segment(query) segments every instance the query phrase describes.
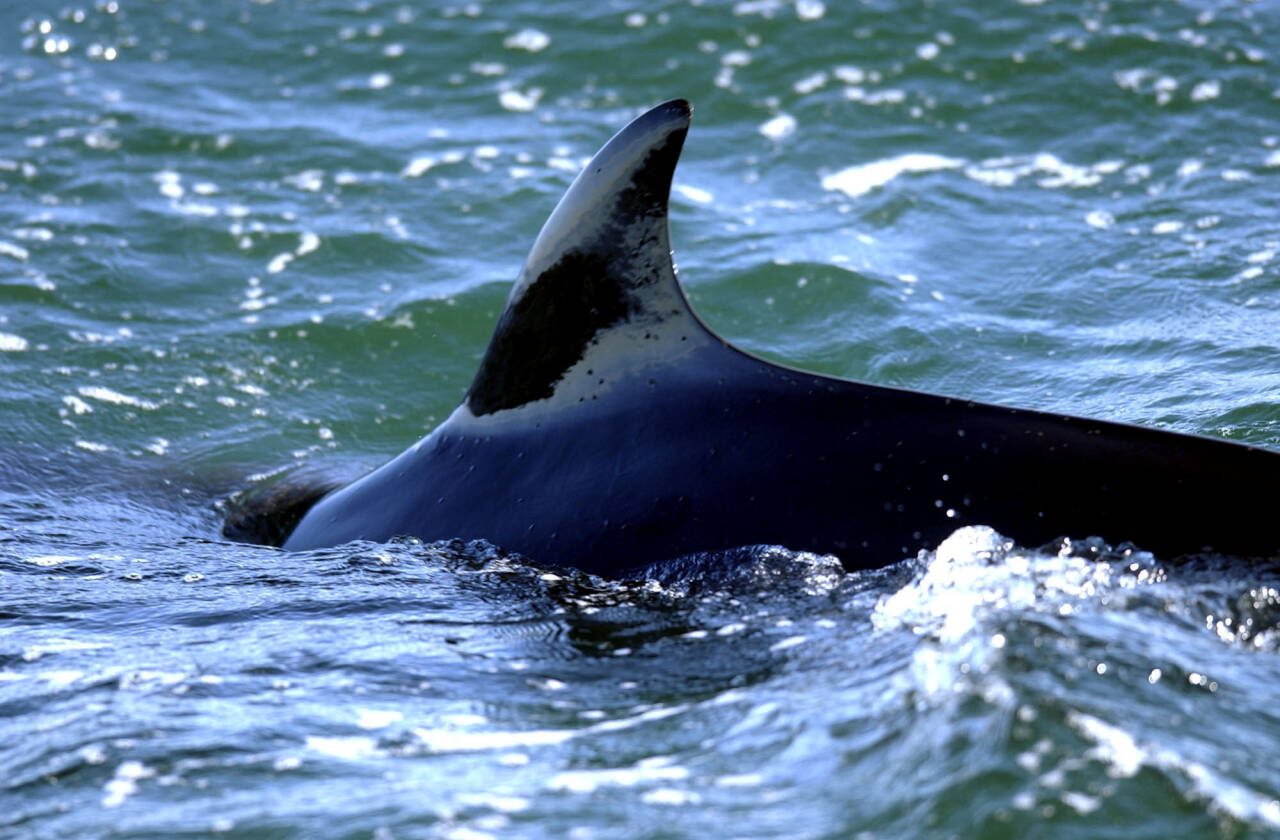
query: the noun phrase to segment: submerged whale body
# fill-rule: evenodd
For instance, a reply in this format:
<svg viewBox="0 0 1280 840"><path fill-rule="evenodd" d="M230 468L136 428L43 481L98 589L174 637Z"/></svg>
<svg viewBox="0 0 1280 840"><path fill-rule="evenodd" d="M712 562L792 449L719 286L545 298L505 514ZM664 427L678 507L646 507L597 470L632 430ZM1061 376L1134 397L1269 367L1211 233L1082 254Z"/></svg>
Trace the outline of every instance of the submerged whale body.
<svg viewBox="0 0 1280 840"><path fill-rule="evenodd" d="M1023 544L1037 545L1064 535L1097 536L1170 556L1208 551L1255 556L1280 554L1280 535L1272 502L1280 454L1223 441L956 399L802 372L752 357L719 338L693 314L677 280L669 243L668 200L672 176L690 123L691 106L679 99L653 108L619 132L579 175L540 232L462 404L445 422L390 463L324 496L304 513L292 506L285 549L310 549L356 540L482 538L537 561L612 575L654 561L762 543L837 555L848 569L883 566L935 546L960 525L982 523Z"/></svg>

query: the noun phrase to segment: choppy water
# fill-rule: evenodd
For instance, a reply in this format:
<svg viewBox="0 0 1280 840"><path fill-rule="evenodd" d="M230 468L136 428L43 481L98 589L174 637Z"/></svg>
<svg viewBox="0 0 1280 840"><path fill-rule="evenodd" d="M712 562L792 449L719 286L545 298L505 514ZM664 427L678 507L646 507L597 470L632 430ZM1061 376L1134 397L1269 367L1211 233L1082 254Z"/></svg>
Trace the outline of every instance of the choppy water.
<svg viewBox="0 0 1280 840"><path fill-rule="evenodd" d="M18 837L935 837L1280 836L1280 572L1219 557L1184 564L1086 541L1022 548L978 527L878 572L840 576L829 560L770 548L735 554L737 575L626 584L530 565L487 544L361 544L299 555L221 542L219 504L229 493L282 468L359 469L397 452L449 413L466 387L525 250L582 161L640 108L679 95L697 108L673 197L673 237L683 279L701 315L745 348L813 370L934 391L1280 446L1280 76L1280 38L1269 3L831 3L467 4L100 1L3 6L0 23L0 835Z"/></svg>

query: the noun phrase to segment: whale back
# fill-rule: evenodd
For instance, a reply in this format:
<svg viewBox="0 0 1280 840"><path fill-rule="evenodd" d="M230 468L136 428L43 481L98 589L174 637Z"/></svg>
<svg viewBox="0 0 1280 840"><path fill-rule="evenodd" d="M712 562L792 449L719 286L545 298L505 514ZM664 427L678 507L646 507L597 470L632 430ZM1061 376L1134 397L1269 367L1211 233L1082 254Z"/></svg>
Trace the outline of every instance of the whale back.
<svg viewBox="0 0 1280 840"><path fill-rule="evenodd" d="M1270 489L1280 471L1280 454L1221 441L1108 422L998 406L802 372L750 356L719 338L699 321L684 297L671 256L667 207L672 177L690 122L689 104L675 99L640 116L605 145L575 180L535 240L461 406L442 424L391 462L316 502L284 544L289 550L322 547L351 540L482 538L541 562L612 574L649 562L761 543L838 555L848 569L882 566L936 545L960 525L986 524L1026 546L1065 535L1124 540L1168 556L1210 549L1231 554L1280 555Z"/></svg>

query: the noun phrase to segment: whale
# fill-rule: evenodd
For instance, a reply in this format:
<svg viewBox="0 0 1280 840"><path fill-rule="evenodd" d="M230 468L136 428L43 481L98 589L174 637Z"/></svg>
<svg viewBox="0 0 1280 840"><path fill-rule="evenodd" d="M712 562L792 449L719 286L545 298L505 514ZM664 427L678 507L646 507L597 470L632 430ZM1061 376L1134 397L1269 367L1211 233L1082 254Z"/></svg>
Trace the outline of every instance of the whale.
<svg viewBox="0 0 1280 840"><path fill-rule="evenodd" d="M668 217L670 185L693 115L688 101L674 100L649 109L615 135L579 173L540 231L509 295L473 380L452 416L391 461L342 486L275 494L270 542L292 552L356 541L482 539L544 565L613 576L657 562L763 544L836 556L847 571L883 567L933 548L961 526L984 524L1022 545L1039 546L1064 537L1093 537L1171 558L1206 553L1270 558L1280 555L1280 527L1274 508L1280 453L1231 441L944 396L812 373L757 358L718 336L689 306L673 262Z"/></svg>

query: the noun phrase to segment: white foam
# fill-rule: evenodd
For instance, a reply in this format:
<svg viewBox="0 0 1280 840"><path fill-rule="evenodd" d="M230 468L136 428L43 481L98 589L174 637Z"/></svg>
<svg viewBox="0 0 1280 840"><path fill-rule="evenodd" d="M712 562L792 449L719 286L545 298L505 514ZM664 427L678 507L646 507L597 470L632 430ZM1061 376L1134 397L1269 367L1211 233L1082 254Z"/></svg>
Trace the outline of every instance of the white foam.
<svg viewBox="0 0 1280 840"><path fill-rule="evenodd" d="M1096 746L1092 753L1110 766L1113 775L1123 777L1132 777L1140 770L1146 756L1131 735L1092 716L1077 712L1071 712L1068 717L1068 722L1084 736L1095 742Z"/></svg>
<svg viewBox="0 0 1280 840"><path fill-rule="evenodd" d="M29 342L23 337L13 334L0 332L0 352L21 352L29 349Z"/></svg>
<svg viewBox="0 0 1280 840"><path fill-rule="evenodd" d="M1010 549L1010 542L987 526L969 526L958 529L938 546L922 576L892 595L881 599L871 619L875 626L885 628L908 626L918 633L927 633L950 643L974 633L984 616L995 610L1031 608L1042 605L1054 609L1067 602L1095 595L1100 590L1116 587L1111 564L1074 557L1065 552L1057 557L1032 556Z"/></svg>
<svg viewBox="0 0 1280 840"><path fill-rule="evenodd" d="M837 79L846 84L853 85L862 84L866 79L866 72L859 67L847 65L842 65L834 68L833 72Z"/></svg>
<svg viewBox="0 0 1280 840"><path fill-rule="evenodd" d="M1195 85L1190 94L1191 100L1196 102L1205 101L1218 98L1221 92L1221 83L1216 80L1208 80Z"/></svg>
<svg viewBox="0 0 1280 840"><path fill-rule="evenodd" d="M1115 217L1110 213L1103 210L1095 210L1088 213L1085 218L1086 223L1092 227L1099 229L1106 229L1115 224Z"/></svg>
<svg viewBox="0 0 1280 840"><path fill-rule="evenodd" d="M140 398L134 397L100 386L82 386L77 389L80 396L112 404L132 406L146 410L154 410L158 408L157 404Z"/></svg>
<svg viewBox="0 0 1280 840"><path fill-rule="evenodd" d="M332 757L353 760L363 758L373 754L376 750L376 743L373 738L356 736L343 737L308 736L305 740L306 746L310 749Z"/></svg>
<svg viewBox="0 0 1280 840"><path fill-rule="evenodd" d="M363 729L380 729L403 720L403 714L395 710L359 709L357 713L357 726Z"/></svg>
<svg viewBox="0 0 1280 840"><path fill-rule="evenodd" d="M806 95L815 91L825 86L828 81L828 74L824 71L819 71L794 83L793 88L796 92L802 95Z"/></svg>
<svg viewBox="0 0 1280 840"><path fill-rule="evenodd" d="M308 192L319 192L323 187L324 174L322 170L316 169L310 169L284 177L282 182L300 190Z"/></svg>
<svg viewBox="0 0 1280 840"><path fill-rule="evenodd" d="M539 88L531 88L525 92L514 89L503 90L499 95L499 104L505 109L515 112L529 112L536 108L543 94L543 90Z"/></svg>
<svg viewBox="0 0 1280 840"><path fill-rule="evenodd" d="M759 132L766 137L773 140L780 140L794 133L797 127L797 122L793 116L783 113L769 120L759 127Z"/></svg>
<svg viewBox="0 0 1280 840"><path fill-rule="evenodd" d="M415 728L412 733L429 751L440 753L482 751L553 745L562 743L576 736L578 732L571 730L538 730L514 732L492 731L471 732L448 729L437 729Z"/></svg>
<svg viewBox="0 0 1280 840"><path fill-rule="evenodd" d="M892 104L899 104L905 101L906 95L904 90L893 88L869 92L865 88L858 86L853 86L845 89L844 94L847 100L869 105Z"/></svg>
<svg viewBox="0 0 1280 840"><path fill-rule="evenodd" d="M410 177L415 178L420 176L438 163L437 159L431 156L421 156L411 160L409 164L404 167L400 174L404 177Z"/></svg>
<svg viewBox="0 0 1280 840"><path fill-rule="evenodd" d="M180 198L186 193L180 182L181 178L180 174L171 170L163 170L153 175L153 179L156 183L160 193L168 198L175 199Z"/></svg>
<svg viewBox="0 0 1280 840"><path fill-rule="evenodd" d="M531 28L525 28L507 37L503 43L507 49L520 49L535 53L541 51L551 44L550 36L539 30Z"/></svg>
<svg viewBox="0 0 1280 840"><path fill-rule="evenodd" d="M748 773L746 774L739 774L722 776L715 779L714 784L718 787L734 788L737 787L752 787L761 785L764 781L763 776L757 773Z"/></svg>
<svg viewBox="0 0 1280 840"><path fill-rule="evenodd" d="M903 173L916 173L958 168L964 165L963 160L926 153L909 153L893 158L850 167L822 178L822 187L827 190L840 191L851 197L857 197L886 184Z"/></svg>
<svg viewBox="0 0 1280 840"><path fill-rule="evenodd" d="M26 262L29 257L29 252L27 249L15 244L0 240L0 255L4 255L16 260Z"/></svg>
<svg viewBox="0 0 1280 840"><path fill-rule="evenodd" d="M475 807L486 807L504 813L516 813L524 811L531 807L532 802L524 797L508 795L502 795L491 793L467 793L459 796L459 801L464 804Z"/></svg>
<svg viewBox="0 0 1280 840"><path fill-rule="evenodd" d="M1096 185L1106 176L1117 171L1123 166L1122 162L1109 160L1086 166L1066 163L1051 153L1038 153L1033 155L1013 156L989 159L965 168L965 175L975 181L992 186L1011 187L1027 176L1039 175L1038 186L1049 189L1065 187L1078 188Z"/></svg>
<svg viewBox="0 0 1280 840"><path fill-rule="evenodd" d="M826 9L825 4L819 0L796 0L795 4L795 8L797 19L804 21L810 21L819 19L824 16Z"/></svg>
<svg viewBox="0 0 1280 840"><path fill-rule="evenodd" d="M672 187L676 193L685 198L696 203L703 204L710 204L713 200L713 195L708 191L690 186L681 184L676 184Z"/></svg>
<svg viewBox="0 0 1280 840"><path fill-rule="evenodd" d="M659 756L641 761L631 768L617 768L560 772L548 782L549 789L574 793L592 793L603 787L630 787L656 781L676 781L686 779L690 774L687 768L671 763L671 759Z"/></svg>
<svg viewBox="0 0 1280 840"><path fill-rule="evenodd" d="M277 255L271 259L266 268L267 273L274 274L281 272L295 259L295 255L291 252L284 252Z"/></svg>
<svg viewBox="0 0 1280 840"><path fill-rule="evenodd" d="M138 789L138 781L149 778L155 775L155 770L135 760L129 760L121 763L116 769L111 780L104 785L104 794L102 800L103 807L111 808L120 806L130 796L136 793Z"/></svg>
<svg viewBox="0 0 1280 840"><path fill-rule="evenodd" d="M1106 764L1112 776L1133 777L1146 765L1170 774L1183 775L1191 784L1191 793L1208 801L1213 807L1238 819L1262 824L1273 830L1280 828L1280 801L1271 793L1261 793L1224 777L1216 770L1179 754L1172 749L1139 743L1132 735L1120 728L1085 713L1072 711L1067 718L1069 724L1096 745L1089 751L1089 756Z"/></svg>
<svg viewBox="0 0 1280 840"><path fill-rule="evenodd" d="M72 561L80 559L74 556L64 555L42 555L26 558L26 562L43 568L48 568L56 566L68 561Z"/></svg>
<svg viewBox="0 0 1280 840"><path fill-rule="evenodd" d="M797 635L786 638L770 646L769 651L775 653L795 647L805 643L808 637L801 635Z"/></svg>
<svg viewBox="0 0 1280 840"><path fill-rule="evenodd" d="M645 792L641 797L642 802L648 804L669 805L673 806L699 804L702 798L697 792L664 787Z"/></svg>
<svg viewBox="0 0 1280 840"><path fill-rule="evenodd" d="M732 11L735 16L760 15L767 18L772 17L783 4L778 0L743 0L735 4Z"/></svg>

